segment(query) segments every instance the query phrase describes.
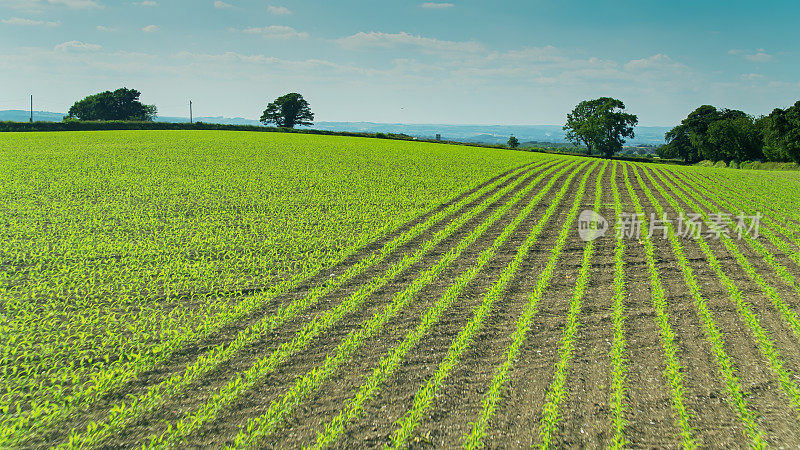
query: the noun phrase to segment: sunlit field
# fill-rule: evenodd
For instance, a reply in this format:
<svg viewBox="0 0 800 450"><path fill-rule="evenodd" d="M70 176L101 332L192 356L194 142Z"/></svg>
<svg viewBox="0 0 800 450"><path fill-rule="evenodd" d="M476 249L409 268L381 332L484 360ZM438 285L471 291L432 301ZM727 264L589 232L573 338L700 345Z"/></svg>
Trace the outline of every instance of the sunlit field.
<svg viewBox="0 0 800 450"><path fill-rule="evenodd" d="M408 141L291 134L208 131L115 131L107 132L7 133L0 140L0 332L1 447L363 447L667 446L790 446L800 442L800 207L800 174L651 164ZM601 237L587 242L578 231L582 211L591 210L609 221ZM625 228L625 218L638 217L641 234ZM683 217L703 226L696 235L687 231Z"/></svg>

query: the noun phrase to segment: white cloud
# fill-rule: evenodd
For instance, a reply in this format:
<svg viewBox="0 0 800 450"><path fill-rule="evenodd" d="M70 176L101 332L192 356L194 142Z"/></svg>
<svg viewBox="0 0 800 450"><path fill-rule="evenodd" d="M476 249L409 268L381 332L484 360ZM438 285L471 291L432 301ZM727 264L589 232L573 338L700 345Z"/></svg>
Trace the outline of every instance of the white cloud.
<svg viewBox="0 0 800 450"><path fill-rule="evenodd" d="M267 8L267 12L274 15L289 15L293 13L286 7L284 6L277 6L269 5Z"/></svg>
<svg viewBox="0 0 800 450"><path fill-rule="evenodd" d="M143 1L136 3L137 5L147 7L154 7L159 6L158 2L150 0L146 0L144 1Z"/></svg>
<svg viewBox="0 0 800 450"><path fill-rule="evenodd" d="M0 7L4 7L29 12L43 12L47 6L53 5L66 7L72 9L102 9L105 7L97 0L0 0Z"/></svg>
<svg viewBox="0 0 800 450"><path fill-rule="evenodd" d="M61 52L74 51L97 51L102 48L100 45L81 42L82 41L73 40L55 46L53 50Z"/></svg>
<svg viewBox="0 0 800 450"><path fill-rule="evenodd" d="M395 33L371 32L360 32L350 36L336 40L340 46L350 49L381 49L405 47L417 49L431 53L474 53L484 51L483 45L474 41L450 41L413 35L405 32Z"/></svg>
<svg viewBox="0 0 800 450"><path fill-rule="evenodd" d="M160 27L156 25L149 25L142 28L142 31L148 33L154 33L159 31L160 29Z"/></svg>
<svg viewBox="0 0 800 450"><path fill-rule="evenodd" d="M766 78L763 75L754 73L750 73L746 74L742 74L740 79L747 81L753 81L762 79Z"/></svg>
<svg viewBox="0 0 800 450"><path fill-rule="evenodd" d="M257 80L271 79L275 77L286 77L296 79L312 80L321 78L352 81L353 77L370 76L386 76L390 71L373 69L318 59L296 60L289 60L261 54L246 54L231 52L216 54L195 53L183 51L172 56L171 61L183 60L179 65L184 68L191 67L193 71L200 68L205 76L219 77L221 79L229 79L233 76L238 79ZM259 69L252 69L253 65ZM190 65L183 63L188 61Z"/></svg>
<svg viewBox="0 0 800 450"><path fill-rule="evenodd" d="M234 8L234 6L230 4L220 0L216 0L215 2L214 0L214 7L218 9L221 9Z"/></svg>
<svg viewBox="0 0 800 450"><path fill-rule="evenodd" d="M765 49L759 48L754 53L751 49L748 53L748 51L739 49L730 49L727 54L736 56L740 55L748 61L753 62L770 62L774 60L774 55L767 53Z"/></svg>
<svg viewBox="0 0 800 450"><path fill-rule="evenodd" d="M247 34L258 34L268 38L277 39L308 38L309 34L305 32L299 32L293 28L288 26L272 25L273 26L261 27L249 27L241 31Z"/></svg>
<svg viewBox="0 0 800 450"><path fill-rule="evenodd" d="M624 65L625 70L632 71L662 71L679 72L685 70L686 66L673 60L667 55L659 53L646 58L632 60Z"/></svg>
<svg viewBox="0 0 800 450"><path fill-rule="evenodd" d="M25 0L0 0L0 7L3 7L15 9L31 9L32 3L39 3L37 2L33 2Z"/></svg>
<svg viewBox="0 0 800 450"><path fill-rule="evenodd" d="M47 26L52 27L59 26L61 22L47 22L39 20L35 20L15 17L8 19L2 19L2 23L7 25L26 26Z"/></svg>
<svg viewBox="0 0 800 450"><path fill-rule="evenodd" d="M752 62L769 62L774 60L774 56L763 51L761 48L757 53L753 54L748 54L744 55L745 59Z"/></svg>
<svg viewBox="0 0 800 450"><path fill-rule="evenodd" d="M48 3L56 5L60 5L65 6L72 9L101 9L105 7L96 0L48 0Z"/></svg>
<svg viewBox="0 0 800 450"><path fill-rule="evenodd" d="M420 5L422 8L429 9L447 9L451 8L455 6L453 3L444 3L430 2L427 2Z"/></svg>
<svg viewBox="0 0 800 450"><path fill-rule="evenodd" d="M550 45L542 47L528 47L518 50L511 50L502 54L502 58L528 62L562 62L568 59L556 48Z"/></svg>
<svg viewBox="0 0 800 450"><path fill-rule="evenodd" d="M112 27L102 26L104 25L99 25L95 28L99 31L104 32L113 32L117 31L117 29Z"/></svg>

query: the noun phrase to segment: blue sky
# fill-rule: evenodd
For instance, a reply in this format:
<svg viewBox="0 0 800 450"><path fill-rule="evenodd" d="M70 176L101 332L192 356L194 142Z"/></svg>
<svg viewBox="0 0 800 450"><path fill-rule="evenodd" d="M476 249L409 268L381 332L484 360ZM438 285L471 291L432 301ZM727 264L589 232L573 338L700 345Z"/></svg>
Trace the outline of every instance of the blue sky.
<svg viewBox="0 0 800 450"><path fill-rule="evenodd" d="M258 118L269 100L293 90L307 97L319 121L498 124L563 124L566 113L581 100L602 96L620 97L644 125L672 125L701 103L740 109L760 115L800 100L800 2L679 1L480 1L450 0L446 2L338 0L334 1L191 0L121 1L99 0L0 0L0 109L26 109L28 95L33 92L37 110L64 112L74 101L94 92L125 86L143 91L142 101L157 104L161 116L186 116L188 99L194 100L195 115Z"/></svg>

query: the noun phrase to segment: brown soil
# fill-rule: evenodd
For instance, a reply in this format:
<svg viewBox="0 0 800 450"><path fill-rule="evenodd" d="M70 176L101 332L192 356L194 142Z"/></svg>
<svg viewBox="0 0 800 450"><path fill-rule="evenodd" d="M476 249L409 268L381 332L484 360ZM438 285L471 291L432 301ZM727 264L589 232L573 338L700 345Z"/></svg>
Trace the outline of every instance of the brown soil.
<svg viewBox="0 0 800 450"><path fill-rule="evenodd" d="M702 280L700 286L711 310L718 327L725 333L726 350L738 369L737 375L744 391L749 393L747 400L753 408L761 414L758 423L765 435L769 436L772 444L779 444L783 442L798 442L800 425L797 420L797 416L777 378L765 364L766 358L761 354L755 337L738 312L725 287L719 280L713 269L707 264L705 255L694 241L684 242L684 249L698 280ZM759 296L760 290L740 267L721 242L713 240L708 240L710 247L721 263L725 272L746 295L746 299L752 303L754 298ZM763 317L765 312L773 319L769 321L774 326L775 315L763 310L766 305L763 300L752 306L753 311ZM689 210L688 205L676 198L681 208ZM656 195L662 205L668 204L661 195ZM757 255L745 253L752 262ZM718 442L710 439L708 445ZM745 245L738 245L741 250Z"/></svg>

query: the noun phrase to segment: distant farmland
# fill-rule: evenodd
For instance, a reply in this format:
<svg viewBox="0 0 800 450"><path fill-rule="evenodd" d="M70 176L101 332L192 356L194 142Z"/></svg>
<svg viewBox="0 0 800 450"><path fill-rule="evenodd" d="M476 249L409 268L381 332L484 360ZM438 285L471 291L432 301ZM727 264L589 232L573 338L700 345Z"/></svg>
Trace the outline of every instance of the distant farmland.
<svg viewBox="0 0 800 450"><path fill-rule="evenodd" d="M398 447L690 447L793 446L800 441L800 203L800 174L644 164L438 144L327 136L207 131L118 131L114 132L6 133L0 141L0 202L2 226L0 393L0 447L123 448ZM605 234L594 240L584 240L597 224Z"/></svg>

